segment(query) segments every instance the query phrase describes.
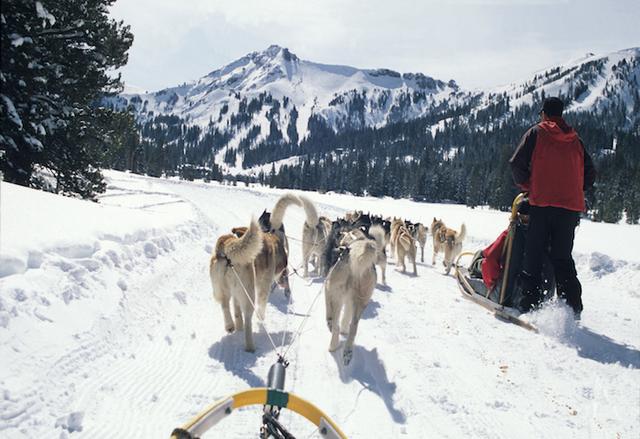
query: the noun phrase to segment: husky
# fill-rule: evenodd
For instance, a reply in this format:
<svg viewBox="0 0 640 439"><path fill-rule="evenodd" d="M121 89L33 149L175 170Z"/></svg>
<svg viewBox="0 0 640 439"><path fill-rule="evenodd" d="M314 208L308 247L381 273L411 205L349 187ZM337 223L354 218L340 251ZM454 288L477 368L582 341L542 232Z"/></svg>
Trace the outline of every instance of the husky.
<svg viewBox="0 0 640 439"><path fill-rule="evenodd" d="M424 250L426 243L428 231L428 228L421 223L410 223L409 230L416 241L419 244L421 252L421 262L424 263Z"/></svg>
<svg viewBox="0 0 640 439"><path fill-rule="evenodd" d="M446 274L449 274L453 264L454 259L461 253L462 247L462 243L466 236L466 227L464 223L461 225L460 232L446 227L442 220L439 220L434 217L431 227L433 238L433 252L432 265L435 265L435 261L437 253L444 252L444 258L443 263L445 267Z"/></svg>
<svg viewBox="0 0 640 439"><path fill-rule="evenodd" d="M252 334L252 327L253 303L255 303L255 295L254 288L255 284L254 261L263 248L263 234L257 222L252 220L250 224L241 237L231 234L224 235L218 238L215 249L210 261L210 275L214 297L221 305L224 317L224 326L226 331L230 333L243 329L245 334L245 350L249 352L255 352L255 347ZM233 298L235 323L231 316L229 303Z"/></svg>
<svg viewBox="0 0 640 439"><path fill-rule="evenodd" d="M395 246L399 229L404 223L400 218L393 217L391 221L389 238L389 242L391 250L391 253L395 255L396 251L395 250Z"/></svg>
<svg viewBox="0 0 640 439"><path fill-rule="evenodd" d="M322 277L327 277L331 269L335 264L346 248L341 244L350 227L348 220L339 218L332 222L331 228L328 237L325 242L322 254L321 269L320 273Z"/></svg>
<svg viewBox="0 0 640 439"><path fill-rule="evenodd" d="M369 236L375 240L377 249L377 253L376 260L375 264L380 267L381 275L381 281L383 285L386 285L386 274L385 276L387 262L386 249L385 235L385 231L384 227L380 225L375 224L370 227L369 232Z"/></svg>
<svg viewBox="0 0 640 439"><path fill-rule="evenodd" d="M375 216L371 218L372 222L372 225L379 225L383 228L384 232L384 241L385 247L389 244L390 240L391 224L390 218L384 219L380 216Z"/></svg>
<svg viewBox="0 0 640 439"><path fill-rule="evenodd" d="M345 216L345 220L350 223L353 223L359 219L363 214L364 213L360 210L354 210L356 211L346 213Z"/></svg>
<svg viewBox="0 0 640 439"><path fill-rule="evenodd" d="M289 206L302 204L299 198L292 194L285 194L279 198L275 205L272 214L265 210L259 218L259 223L263 232L263 250L255 260L256 284L258 295L258 307L257 311L260 318L263 319L268 297L276 284L283 288L286 298L290 297L291 292L288 277L288 259L289 247L283 223L284 214ZM241 228L237 228L240 233Z"/></svg>
<svg viewBox="0 0 640 439"><path fill-rule="evenodd" d="M343 361L346 366L350 363L353 353L353 346L360 318L372 295L376 282L376 274L374 264L377 258L378 248L375 241L368 239L359 239L352 242L343 251L329 271L325 285L326 319L328 327L332 335L328 351L334 352L339 346L339 334L341 330L348 333L343 352ZM341 326L338 322L341 312L343 313Z"/></svg>
<svg viewBox="0 0 640 439"><path fill-rule="evenodd" d="M312 273L317 274L323 271L322 266L322 255L325 244L331 230L331 222L328 218L318 215L317 211L313 203L306 196L298 196L299 199L305 212L306 218L303 226L302 241L302 248L304 277L309 277L309 261L314 267Z"/></svg>
<svg viewBox="0 0 640 439"><path fill-rule="evenodd" d="M392 222L392 229L391 238L392 248L395 249L395 255L396 263L403 273L406 272L405 257L407 257L413 266L413 274L417 276L416 257L417 250L416 246L416 242L411 233L404 223L400 221L395 228Z"/></svg>
<svg viewBox="0 0 640 439"><path fill-rule="evenodd" d="M251 322L254 310L260 320L264 320L267 301L275 281L283 289L288 298L291 293L288 278L288 246L282 221L287 207L293 204L299 204L297 197L285 193L275 204L273 213L263 212L258 222L252 221L249 227L234 227L231 234L222 236L217 240L215 252L210 261L210 274L214 297L222 305L225 328L229 333L244 327L245 335L245 350L253 352L255 348L252 336ZM230 299L233 299L234 306L235 325L231 318L229 307Z"/></svg>

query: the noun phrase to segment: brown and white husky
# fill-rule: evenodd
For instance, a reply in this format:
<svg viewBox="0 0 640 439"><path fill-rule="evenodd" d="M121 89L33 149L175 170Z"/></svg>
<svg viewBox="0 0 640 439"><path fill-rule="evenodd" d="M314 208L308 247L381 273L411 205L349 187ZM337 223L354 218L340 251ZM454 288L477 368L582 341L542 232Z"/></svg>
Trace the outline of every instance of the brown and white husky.
<svg viewBox="0 0 640 439"><path fill-rule="evenodd" d="M463 240L466 238L466 227L464 223L461 225L460 232L450 228L446 227L442 220L439 220L434 217L431 227L433 238L433 254L432 265L435 265L435 260L437 253L444 252L444 258L443 263L447 274L449 274L454 260L461 253Z"/></svg>

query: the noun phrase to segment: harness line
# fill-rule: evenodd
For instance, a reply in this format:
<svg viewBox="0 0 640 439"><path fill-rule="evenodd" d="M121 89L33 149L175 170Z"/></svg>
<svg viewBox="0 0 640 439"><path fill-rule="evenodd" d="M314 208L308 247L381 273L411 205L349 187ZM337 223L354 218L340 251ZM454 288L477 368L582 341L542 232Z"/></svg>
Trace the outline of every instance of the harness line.
<svg viewBox="0 0 640 439"><path fill-rule="evenodd" d="M256 311L256 307L254 302L235 269L235 268L231 263L230 266L238 281L242 287L249 301L253 308L255 314L259 323L261 324L267 335L269 340L271 343L276 353L279 352L270 334L267 329L263 319L261 317Z"/></svg>

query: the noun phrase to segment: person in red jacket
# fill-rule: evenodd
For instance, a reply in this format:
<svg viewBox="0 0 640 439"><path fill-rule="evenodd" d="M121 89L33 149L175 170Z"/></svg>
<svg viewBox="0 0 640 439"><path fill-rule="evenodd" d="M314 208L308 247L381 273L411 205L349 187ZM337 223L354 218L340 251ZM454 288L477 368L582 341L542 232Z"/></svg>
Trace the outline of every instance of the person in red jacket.
<svg viewBox="0 0 640 439"><path fill-rule="evenodd" d="M573 309L575 318L579 319L583 308L581 284L578 279L572 254L575 228L579 223L580 215L585 209L584 191L592 186L595 180L595 171L593 163L576 131L566 123L562 116L565 104L557 97L546 98L540 113L542 120L525 133L510 161L514 181L523 190L529 193L530 217L522 272L519 276L524 295L518 306L521 312L528 312L541 302L543 295L540 276L543 252L549 250L556 280L557 294Z"/></svg>

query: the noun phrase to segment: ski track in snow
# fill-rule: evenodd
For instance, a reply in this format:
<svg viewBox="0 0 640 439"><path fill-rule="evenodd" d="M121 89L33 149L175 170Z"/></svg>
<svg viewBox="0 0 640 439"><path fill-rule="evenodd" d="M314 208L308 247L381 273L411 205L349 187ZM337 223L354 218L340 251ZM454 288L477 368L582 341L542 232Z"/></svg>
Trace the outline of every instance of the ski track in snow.
<svg viewBox="0 0 640 439"><path fill-rule="evenodd" d="M190 217L176 227L102 236L99 240L47 249L30 256L26 268L0 278L0 384L4 392L0 405L0 436L10 438L45 437L163 437L216 400L248 387L263 386L276 354L264 330L254 317L255 354L243 351L243 333L226 334L219 305L213 300L208 273L209 257L217 236L271 209L283 191L153 179L109 171L109 191L100 198L102 204L161 214L172 209L192 210ZM387 268L388 286L378 285L360 323L350 366L342 366L342 349L328 353L330 335L326 327L322 293L312 310L301 334L289 350L286 389L314 403L335 420L349 437L475 437L479 438L540 437L637 437L640 431L640 342L637 316L640 279L640 260L618 259L590 237L610 226L586 223L577 234L575 255L585 302L582 324L576 325L565 308L556 303L530 316L542 333L537 335L503 322L461 296L453 276L445 276L440 257L431 267L431 235L425 249L425 263L418 263L418 277L397 272L391 256ZM309 193L321 214L333 218L354 207L386 215L398 215L430 225L432 216L443 217L452 228L465 221L469 236L463 247L474 250L488 244L507 225L504 213L453 206ZM322 286L321 279L303 279L291 274L292 303L276 288L267 307L266 326L280 352L287 347ZM232 439L258 435L260 408L241 409L212 430ZM297 415L284 410L281 420L301 437L320 437L313 426ZM288 236L300 238L305 214L294 206L284 215ZM290 239L290 266L300 267L300 242ZM639 227L617 226L631 245L640 239Z"/></svg>

